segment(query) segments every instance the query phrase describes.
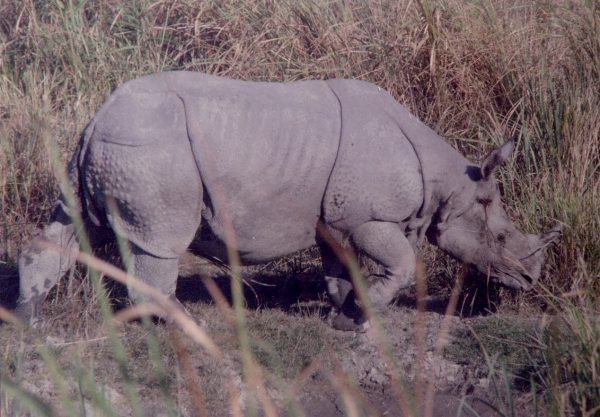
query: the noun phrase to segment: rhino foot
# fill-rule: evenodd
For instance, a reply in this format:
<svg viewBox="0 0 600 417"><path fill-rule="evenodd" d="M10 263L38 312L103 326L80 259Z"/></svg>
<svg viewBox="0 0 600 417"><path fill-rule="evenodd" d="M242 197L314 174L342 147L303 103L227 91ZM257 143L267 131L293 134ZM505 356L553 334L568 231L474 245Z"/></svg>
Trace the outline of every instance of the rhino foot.
<svg viewBox="0 0 600 417"><path fill-rule="evenodd" d="M25 302L19 302L15 310L15 314L17 317L23 324L28 325L34 328L40 328L42 324L42 320L39 318L40 314L41 306L43 301L43 297L35 297L35 296Z"/></svg>
<svg viewBox="0 0 600 417"><path fill-rule="evenodd" d="M368 321L362 309L357 305L353 295L347 297L339 312L332 322L332 327L337 330L346 331L365 332L368 328Z"/></svg>

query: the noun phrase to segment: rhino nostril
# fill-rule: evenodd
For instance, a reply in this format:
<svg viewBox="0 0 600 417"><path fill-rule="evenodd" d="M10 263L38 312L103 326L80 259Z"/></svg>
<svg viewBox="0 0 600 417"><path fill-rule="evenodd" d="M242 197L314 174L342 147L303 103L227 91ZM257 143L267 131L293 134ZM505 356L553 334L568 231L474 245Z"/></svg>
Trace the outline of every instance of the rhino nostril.
<svg viewBox="0 0 600 417"><path fill-rule="evenodd" d="M532 278L529 274L523 273L521 275L522 277L528 284L533 285L534 281L533 276Z"/></svg>

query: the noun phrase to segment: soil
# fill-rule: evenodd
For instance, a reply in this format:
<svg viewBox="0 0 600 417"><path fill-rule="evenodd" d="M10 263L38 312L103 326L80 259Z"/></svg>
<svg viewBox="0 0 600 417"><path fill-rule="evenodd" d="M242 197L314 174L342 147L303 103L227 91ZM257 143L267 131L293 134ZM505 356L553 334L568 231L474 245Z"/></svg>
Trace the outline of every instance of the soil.
<svg viewBox="0 0 600 417"><path fill-rule="evenodd" d="M377 323L364 333L335 332L328 324L329 316L323 284L312 266L307 269L302 260L281 266L287 277L270 274L264 266L246 273L255 284L246 287L248 330L251 340L257 341L253 352L258 363L262 364L265 392L278 416L300 415L329 417L350 415L389 416L429 415L435 417L500 415L506 400L498 392L485 364L472 357L458 359L445 353L457 335L466 335L478 317L465 318L444 315L447 297L429 297L424 311L416 311L413 294L407 293L380 315ZM270 416L269 408L260 400L254 413L251 391L243 382L243 368L235 331L225 320L200 282L199 274L213 276L227 297L228 279L219 278L224 270L190 256L182 264L178 296L225 355L218 361L184 337L185 354L183 360L167 324L159 323L154 327L166 371L162 378L145 342L148 331L139 321L118 328L144 415L163 416L170 407L166 402L171 401L176 414L184 416L202 415L196 401L199 397L208 416L234 415L237 405L247 415ZM87 416L102 415L86 382L86 377L119 416L134 415L114 350L94 304L80 305L90 298L84 283L77 287L66 283L45 302L42 329L23 331L12 325L0 324L0 372L56 410L63 408L59 386L40 351L52 351L63 372L62 382L68 396L78 398ZM14 265L5 262L0 269L0 304L13 308L17 289L17 273ZM21 416L17 402L2 392L0 383L0 411L7 411L9 416ZM510 399L523 416L530 415L528 395L514 390ZM191 391L184 367L186 362L202 391L195 394ZM117 309L124 296L124 288L114 287L111 292Z"/></svg>

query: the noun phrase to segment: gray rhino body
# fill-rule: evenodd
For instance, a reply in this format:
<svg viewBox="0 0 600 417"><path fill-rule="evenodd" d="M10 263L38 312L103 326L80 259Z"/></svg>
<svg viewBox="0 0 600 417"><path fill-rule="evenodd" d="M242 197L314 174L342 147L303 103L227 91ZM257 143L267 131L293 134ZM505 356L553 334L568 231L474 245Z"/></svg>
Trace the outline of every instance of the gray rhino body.
<svg viewBox="0 0 600 417"><path fill-rule="evenodd" d="M264 262L319 243L331 299L341 311L334 324L341 329L354 329L365 321L356 311L347 272L330 247L332 239L341 244L349 241L385 266L385 278L369 287L369 295L376 306L385 306L401 288L414 284L415 248L425 235L444 250L508 286L526 289L539 278L545 246L559 235L556 229L542 235L524 235L506 218L492 171L510 155L511 143L491 153L480 167L472 164L399 104L385 91L369 83L352 80L305 81L288 83L247 82L188 72L152 74L126 83L115 91L87 126L69 166L69 175L86 223L93 228L109 228L132 244L134 274L168 294L175 294L178 258L191 244L203 254L226 259L225 241L228 231L233 231L234 245L244 262ZM72 265L72 260L54 251L42 251L32 246L24 249L19 260L20 278L19 313L28 318L34 317L47 292ZM51 224L43 231L43 238L67 248L78 246L66 203L62 197ZM210 241L193 241L206 233L211 235ZM329 241L319 238L318 225ZM130 290L133 300L140 298Z"/></svg>

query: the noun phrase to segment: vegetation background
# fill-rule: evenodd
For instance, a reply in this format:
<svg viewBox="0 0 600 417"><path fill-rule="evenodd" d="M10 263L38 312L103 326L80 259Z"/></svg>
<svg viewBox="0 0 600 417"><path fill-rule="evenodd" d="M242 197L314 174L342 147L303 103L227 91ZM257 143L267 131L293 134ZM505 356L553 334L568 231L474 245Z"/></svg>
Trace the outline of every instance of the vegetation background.
<svg viewBox="0 0 600 417"><path fill-rule="evenodd" d="M532 293L517 296L504 293L500 301L521 313L559 316L559 338L535 339L545 359L541 380L548 415L598 415L600 404L600 328L599 324L600 262L600 4L594 0L320 0L242 0L220 1L136 0L124 2L112 0L1 0L0 5L0 256L7 272L0 284L7 294L14 294L16 253L47 219L59 188L51 155L57 152L64 165L78 139L80 131L115 87L134 77L157 71L185 69L249 80L282 81L344 77L368 80L384 88L472 160L478 160L492 147L512 138L516 144L516 158L500 175L510 216L526 231L539 231L557 220L566 224L562 242L550 250L547 269L539 287ZM455 269L442 257L429 254L438 264L428 265L431 275L452 282ZM6 378L16 371L2 371L12 354L8 346L0 370ZM0 380L0 399L12 398L5 390L9 379Z"/></svg>

